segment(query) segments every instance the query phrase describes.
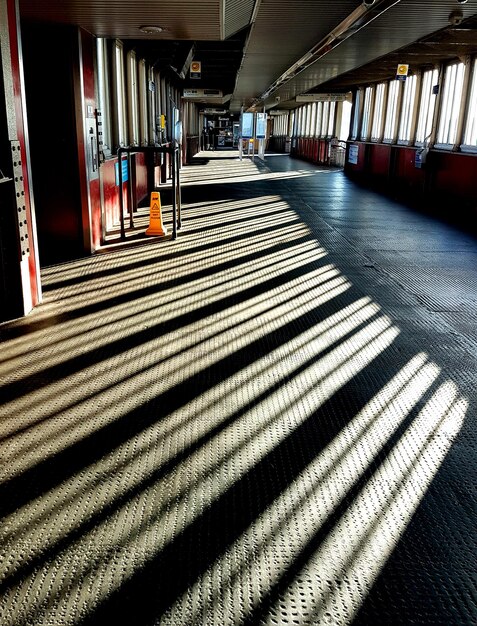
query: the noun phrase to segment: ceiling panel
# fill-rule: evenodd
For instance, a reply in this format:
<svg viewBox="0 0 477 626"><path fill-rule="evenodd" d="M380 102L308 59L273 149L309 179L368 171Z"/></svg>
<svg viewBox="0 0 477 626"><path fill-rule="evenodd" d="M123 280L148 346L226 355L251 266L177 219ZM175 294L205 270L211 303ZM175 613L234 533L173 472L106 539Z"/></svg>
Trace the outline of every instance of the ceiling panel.
<svg viewBox="0 0 477 626"><path fill-rule="evenodd" d="M266 102L267 106L275 106L277 96L283 101L290 100L300 93L310 90L310 84L317 86L353 69L358 68L373 61L378 69L380 58L413 42L431 33L449 26L448 16L457 6L456 0L433 0L431 12L428 2L417 2L413 0L402 0L361 30L332 50L286 85L268 98ZM475 10L475 1L472 5L462 5L464 15L471 15ZM400 63L407 62L400 59Z"/></svg>
<svg viewBox="0 0 477 626"><path fill-rule="evenodd" d="M238 78L231 106L239 111L241 104L249 105L255 95L260 95L275 79L318 41L328 33L356 7L356 0L297 0L293 3L286 0L261 0L255 21L251 29L249 40L247 44L243 63Z"/></svg>
<svg viewBox="0 0 477 626"><path fill-rule="evenodd" d="M471 27L463 40L449 32L444 43L442 29L449 28L449 14L460 9L466 19L477 15L477 0L468 0L464 5L455 0L377 0L366 15L375 18L361 30L355 29L352 35L337 45L329 46L326 53L280 86L274 85L275 81L318 43L329 40L330 32L362 8L360 0L158 0L43 0L19 0L21 19L77 25L99 37L120 38L161 69L178 68L194 42L196 60L202 61L202 77L196 83L187 76L181 84L186 87L223 89L224 94L233 92L231 110L238 111L243 103L247 106L256 101L273 86L273 91L264 98L266 108L294 106L294 96L311 90L324 91L341 89L372 77L392 76L392 64L432 62L439 53L447 58L453 54L466 54L477 46L475 31ZM156 25L165 30L157 36L140 32L141 25ZM436 32L436 36L420 44L409 45ZM389 10L379 15L383 7Z"/></svg>
<svg viewBox="0 0 477 626"><path fill-rule="evenodd" d="M255 0L225 0L224 17L224 27L223 38L225 39L236 33L249 25L251 20L253 11L255 4Z"/></svg>
<svg viewBox="0 0 477 626"><path fill-rule="evenodd" d="M160 39L206 39L221 40L221 0L162 0L154 2L147 0L68 0L20 0L20 11L23 18L57 23L74 24L79 26L99 37L114 37L124 39L153 39L159 37L141 33L139 29L140 25L159 25L166 29L159 35Z"/></svg>

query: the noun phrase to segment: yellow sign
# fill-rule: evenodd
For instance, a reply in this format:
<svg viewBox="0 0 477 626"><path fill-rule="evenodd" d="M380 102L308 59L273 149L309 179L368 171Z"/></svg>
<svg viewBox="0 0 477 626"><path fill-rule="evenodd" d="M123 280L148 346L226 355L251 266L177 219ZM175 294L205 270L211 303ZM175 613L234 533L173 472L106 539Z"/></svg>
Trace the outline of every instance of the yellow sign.
<svg viewBox="0 0 477 626"><path fill-rule="evenodd" d="M399 64L397 68L397 75L400 76L407 76L408 74L409 69L409 65L407 64Z"/></svg>
<svg viewBox="0 0 477 626"><path fill-rule="evenodd" d="M152 192L150 198L150 223L145 233L146 235L159 236L163 236L167 235L167 228L163 224L161 210L161 205L160 196L159 192Z"/></svg>
<svg viewBox="0 0 477 626"><path fill-rule="evenodd" d="M199 61L192 61L190 68L190 71L193 73L200 73L201 71L201 62Z"/></svg>
<svg viewBox="0 0 477 626"><path fill-rule="evenodd" d="M160 128L164 130L166 125L165 122L165 115L161 114L160 119Z"/></svg>

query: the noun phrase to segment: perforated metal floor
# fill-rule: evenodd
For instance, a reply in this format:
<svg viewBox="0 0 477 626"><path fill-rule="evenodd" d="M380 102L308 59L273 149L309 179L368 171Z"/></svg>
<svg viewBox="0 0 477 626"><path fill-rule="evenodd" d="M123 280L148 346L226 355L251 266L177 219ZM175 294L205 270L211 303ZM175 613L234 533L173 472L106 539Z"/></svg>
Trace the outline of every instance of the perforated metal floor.
<svg viewBox="0 0 477 626"><path fill-rule="evenodd" d="M0 326L2 399L0 426L1 480L0 625L99 626L371 625L471 625L477 623L476 552L477 243L474 238L355 185L340 172L270 155L265 165L219 152L204 154L183 171L184 226L177 241L155 241L43 270L45 303L25 319Z"/></svg>

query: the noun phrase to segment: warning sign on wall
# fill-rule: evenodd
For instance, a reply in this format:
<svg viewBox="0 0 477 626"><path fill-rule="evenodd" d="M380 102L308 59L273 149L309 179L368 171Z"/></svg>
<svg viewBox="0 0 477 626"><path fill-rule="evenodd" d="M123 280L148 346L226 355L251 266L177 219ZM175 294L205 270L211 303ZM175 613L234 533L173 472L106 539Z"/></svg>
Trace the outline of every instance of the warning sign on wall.
<svg viewBox="0 0 477 626"><path fill-rule="evenodd" d="M405 81L407 77L409 69L409 65L407 64L399 64L397 68L396 77L397 80Z"/></svg>
<svg viewBox="0 0 477 626"><path fill-rule="evenodd" d="M190 67L190 78L194 78L197 79L201 77L201 62L199 61L192 61Z"/></svg>

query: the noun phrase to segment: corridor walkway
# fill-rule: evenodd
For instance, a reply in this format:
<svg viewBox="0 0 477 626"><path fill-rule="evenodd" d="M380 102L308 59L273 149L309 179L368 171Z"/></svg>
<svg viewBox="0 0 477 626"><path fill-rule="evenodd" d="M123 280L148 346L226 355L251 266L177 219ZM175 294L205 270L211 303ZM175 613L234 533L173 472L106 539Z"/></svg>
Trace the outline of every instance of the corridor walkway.
<svg viewBox="0 0 477 626"><path fill-rule="evenodd" d="M0 510L0 625L5 626L103 626L374 625L469 625L477 623L477 448L476 425L477 375L477 238L353 184L340 172L273 154L263 164L226 152L202 152L183 172L183 227L176 242L154 240L43 270L45 302L27 318L1 325Z"/></svg>

